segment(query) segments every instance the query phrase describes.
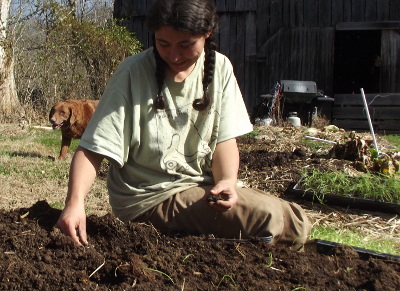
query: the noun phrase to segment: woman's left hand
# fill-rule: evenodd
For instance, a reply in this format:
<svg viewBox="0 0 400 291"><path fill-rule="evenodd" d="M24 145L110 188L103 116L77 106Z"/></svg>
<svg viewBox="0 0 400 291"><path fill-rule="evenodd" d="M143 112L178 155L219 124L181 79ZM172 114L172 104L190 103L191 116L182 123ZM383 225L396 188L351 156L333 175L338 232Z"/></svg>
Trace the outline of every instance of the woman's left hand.
<svg viewBox="0 0 400 291"><path fill-rule="evenodd" d="M210 199L209 201L209 205L216 210L221 211L226 211L234 207L237 202L238 198L236 190L236 185L234 185L229 181L220 180L212 189L211 188L210 195L212 195L214 199Z"/></svg>

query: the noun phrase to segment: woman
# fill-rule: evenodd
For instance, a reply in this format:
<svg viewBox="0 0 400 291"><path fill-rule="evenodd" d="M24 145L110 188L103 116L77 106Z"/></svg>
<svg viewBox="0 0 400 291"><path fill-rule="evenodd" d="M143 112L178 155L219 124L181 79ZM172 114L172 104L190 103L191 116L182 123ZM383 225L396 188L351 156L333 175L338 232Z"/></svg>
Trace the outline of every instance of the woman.
<svg viewBox="0 0 400 291"><path fill-rule="evenodd" d="M239 162L239 153L235 138L253 130L229 59L215 51L214 33L218 30L218 20L213 0L158 0L149 10L147 20L148 29L154 36L154 47L144 51L125 60L114 73L88 126L71 163L69 184L65 207L56 225L79 245L87 243L84 200L89 191L103 158L110 160L108 179L109 200L114 213L121 220L151 223L162 232L181 232L207 234L228 238L273 237L273 242L287 243L295 248L301 247L308 237L310 227L305 213L298 205L289 203L260 191L236 187Z"/></svg>

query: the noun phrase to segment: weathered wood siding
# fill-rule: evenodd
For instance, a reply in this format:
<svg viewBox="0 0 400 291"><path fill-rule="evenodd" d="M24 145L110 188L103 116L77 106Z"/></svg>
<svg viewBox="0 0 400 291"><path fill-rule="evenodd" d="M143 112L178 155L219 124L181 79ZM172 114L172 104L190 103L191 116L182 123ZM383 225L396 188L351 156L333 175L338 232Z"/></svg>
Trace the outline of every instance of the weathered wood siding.
<svg viewBox="0 0 400 291"><path fill-rule="evenodd" d="M374 130L378 133L400 133L400 94L394 94L390 93L386 94L382 93L378 95L372 94L365 94L371 119ZM345 128L349 130L364 131L369 131L369 125L367 115L361 94L337 94L335 98L333 110L332 123L338 127Z"/></svg>
<svg viewBox="0 0 400 291"><path fill-rule="evenodd" d="M219 36L220 51L229 57L233 64L238 81L244 96L247 107L250 112L259 101L258 96L269 92L276 80L284 79L308 80L317 82L318 88L323 90L327 95L332 96L332 92L335 33L336 29L350 29L357 27L363 29L370 26L377 30L381 25L384 32L382 38L382 50L387 56L383 61L382 82L386 92L400 92L399 54L399 29L393 29L393 22L400 22L400 0L216 0L216 5L221 19L221 30ZM125 24L131 31L135 31L145 47L151 46L144 22L147 9L155 0L115 0L115 6L114 17L125 19Z"/></svg>

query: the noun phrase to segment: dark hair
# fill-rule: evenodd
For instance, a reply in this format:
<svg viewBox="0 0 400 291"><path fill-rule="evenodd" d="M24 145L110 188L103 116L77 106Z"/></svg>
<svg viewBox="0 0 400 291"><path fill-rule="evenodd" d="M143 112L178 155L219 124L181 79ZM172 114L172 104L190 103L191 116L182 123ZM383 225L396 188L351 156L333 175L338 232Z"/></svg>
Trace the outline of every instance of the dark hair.
<svg viewBox="0 0 400 291"><path fill-rule="evenodd" d="M210 0L157 0L148 11L147 18L147 25L148 29L153 35L154 48L153 49L156 62L156 77L158 89L158 93L153 105L157 109L165 109L165 99L162 93L162 88L164 83L166 62L161 58L155 45L155 40L154 33L162 27L169 26L176 30L186 32L195 35L204 35L211 31L211 35L205 40L205 57L204 66L203 89L203 98L194 100L193 104L193 108L199 111L204 110L210 103L210 96L208 92L208 85L212 82L215 65L215 54L216 46L214 34L218 29L218 16L216 12L214 1Z"/></svg>

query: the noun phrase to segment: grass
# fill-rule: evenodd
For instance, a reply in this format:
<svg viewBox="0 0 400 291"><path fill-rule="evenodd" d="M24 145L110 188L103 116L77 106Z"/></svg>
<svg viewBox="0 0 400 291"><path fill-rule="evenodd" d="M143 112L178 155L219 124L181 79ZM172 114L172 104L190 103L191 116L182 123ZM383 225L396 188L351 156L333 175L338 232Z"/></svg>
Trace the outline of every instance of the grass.
<svg viewBox="0 0 400 291"><path fill-rule="evenodd" d="M392 239L386 239L374 237L367 237L359 232L355 230L347 229L335 229L331 227L321 226L314 226L311 233L311 239L319 239L357 247L372 250L380 253L384 253L396 255L400 255L400 244L394 244Z"/></svg>
<svg viewBox="0 0 400 291"><path fill-rule="evenodd" d="M332 147L332 144L322 142L314 141L304 138L302 138L301 142L310 149L314 152L320 154L327 154Z"/></svg>
<svg viewBox="0 0 400 291"><path fill-rule="evenodd" d="M400 151L400 135L388 135L384 136L385 139L393 145L393 149L396 151Z"/></svg>
<svg viewBox="0 0 400 291"><path fill-rule="evenodd" d="M60 130L52 130L50 131L35 131L35 141L49 149L58 149L60 148L61 140L61 134ZM73 139L72 139L70 148L70 152L72 152L76 151L78 144L79 140Z"/></svg>
<svg viewBox="0 0 400 291"><path fill-rule="evenodd" d="M301 188L314 191L317 198L322 202L324 193L328 193L353 196L390 202L400 203L400 183L399 174L391 177L368 174L356 177L352 177L342 172L323 172L318 170L314 170L310 173L301 173L305 178ZM320 239L371 250L380 253L384 253L396 255L400 255L400 244L394 242L392 238L376 237L369 237L361 230L353 228L347 228L339 229L321 225L313 227L310 239ZM389 135L383 137L394 146L389 149L392 151L400 151L400 136ZM315 150L326 150L325 147L330 147L330 145L325 146L308 140L303 140L304 144Z"/></svg>
<svg viewBox="0 0 400 291"><path fill-rule="evenodd" d="M69 164L72 156L78 145L78 140L73 140L68 155L67 160L60 162L55 160L59 153L61 142L61 134L59 130L55 131L49 130L30 128L26 129L16 128L11 125L1 125L0 146L0 190L0 209L8 210L18 208L30 207L39 200L46 200L52 208L63 209L67 190L69 171ZM99 214L104 214L110 211L107 192L106 181L100 179L96 179L86 204L88 214L95 212Z"/></svg>
<svg viewBox="0 0 400 291"><path fill-rule="evenodd" d="M244 135L240 136L242 138L252 138L256 137L260 135L260 131L258 130L253 130L253 131Z"/></svg>
<svg viewBox="0 0 400 291"><path fill-rule="evenodd" d="M303 173L304 178L301 183L301 188L308 191L313 191L317 199L322 203L324 194L330 193L331 194L363 198L400 204L400 180L396 177L389 177L381 175L365 174L353 177L345 173L337 171L333 172L325 172L315 169L307 173Z"/></svg>

